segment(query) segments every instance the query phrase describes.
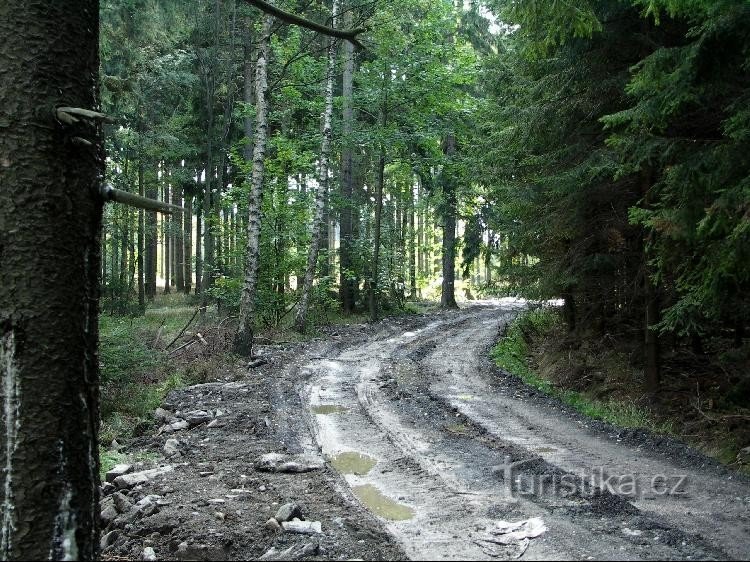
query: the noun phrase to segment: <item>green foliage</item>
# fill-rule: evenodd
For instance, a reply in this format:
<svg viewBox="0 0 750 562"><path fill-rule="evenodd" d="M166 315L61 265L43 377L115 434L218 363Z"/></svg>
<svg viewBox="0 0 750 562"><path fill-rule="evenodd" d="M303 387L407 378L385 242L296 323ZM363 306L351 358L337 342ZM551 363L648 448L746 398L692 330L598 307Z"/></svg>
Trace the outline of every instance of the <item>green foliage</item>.
<svg viewBox="0 0 750 562"><path fill-rule="evenodd" d="M531 340L542 337L561 322L557 312L551 309L540 308L521 315L508 326L503 337L491 351L491 356L496 365L508 372L520 378L527 384L546 394L553 396L585 416L604 421L621 427L646 428L662 433L673 433L670 424L657 423L647 411L630 402L606 401L597 400L583 393L557 387L550 381L539 376L529 362L530 351L529 347Z"/></svg>
<svg viewBox="0 0 750 562"><path fill-rule="evenodd" d="M100 367L101 377L103 385L127 383L134 373L147 372L156 369L160 363L160 355L145 344L143 340L143 336L134 319L102 316L100 322Z"/></svg>

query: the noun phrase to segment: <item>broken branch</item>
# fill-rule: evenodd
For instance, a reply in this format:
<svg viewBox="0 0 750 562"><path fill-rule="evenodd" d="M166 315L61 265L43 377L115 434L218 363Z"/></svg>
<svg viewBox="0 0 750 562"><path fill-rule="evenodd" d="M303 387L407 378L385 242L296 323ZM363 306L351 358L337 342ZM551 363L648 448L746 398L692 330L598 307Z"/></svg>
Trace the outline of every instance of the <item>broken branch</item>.
<svg viewBox="0 0 750 562"><path fill-rule="evenodd" d="M101 121L107 123L116 123L115 119L105 114L98 112L81 108L69 107L57 107L55 111L56 118L63 123L70 125L79 122L81 117L82 118Z"/></svg>
<svg viewBox="0 0 750 562"><path fill-rule="evenodd" d="M177 212L181 213L186 212L184 208L179 206L158 201L114 188L110 185L105 184L101 188L101 195L105 201L113 201L134 207L169 214Z"/></svg>
<svg viewBox="0 0 750 562"><path fill-rule="evenodd" d="M358 28L350 30L338 30L312 21L292 13L283 10L263 0L244 0L264 12L288 23L309 29L328 36L346 40L353 44L356 48L364 49L364 47L357 38L357 35L365 32L367 28Z"/></svg>

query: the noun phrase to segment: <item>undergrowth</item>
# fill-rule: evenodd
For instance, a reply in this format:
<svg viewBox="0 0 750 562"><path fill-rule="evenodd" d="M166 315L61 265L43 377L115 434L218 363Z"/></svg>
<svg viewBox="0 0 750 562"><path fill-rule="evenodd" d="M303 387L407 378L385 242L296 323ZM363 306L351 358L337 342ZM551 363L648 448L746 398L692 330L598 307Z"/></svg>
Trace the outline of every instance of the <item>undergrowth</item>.
<svg viewBox="0 0 750 562"><path fill-rule="evenodd" d="M531 365L529 359L531 352L528 341L534 336L543 335L559 325L561 321L558 312L550 308L538 308L521 315L509 325L503 338L491 351L491 357L498 366L508 372L519 377L527 384L546 394L557 398L585 416L627 428L646 428L657 433L670 434L674 433L671 423L656 421L649 411L633 403L616 400L603 401L595 398L586 393L558 387L551 381L540 376Z"/></svg>

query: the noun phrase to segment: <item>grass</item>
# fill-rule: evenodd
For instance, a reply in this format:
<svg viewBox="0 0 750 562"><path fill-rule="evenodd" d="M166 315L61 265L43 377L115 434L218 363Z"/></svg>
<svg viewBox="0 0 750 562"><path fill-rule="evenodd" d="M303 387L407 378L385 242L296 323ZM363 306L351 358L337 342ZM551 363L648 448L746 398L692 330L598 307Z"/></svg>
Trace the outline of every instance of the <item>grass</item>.
<svg viewBox="0 0 750 562"><path fill-rule="evenodd" d="M617 426L628 428L646 428L657 433L674 434L672 424L665 422L657 422L648 411L633 403L614 400L604 401L594 398L586 393L557 387L552 381L539 376L530 363L529 339L534 335L542 335L553 329L560 321L556 311L548 308L539 308L524 314L511 323L502 339L491 351L491 357L498 366L508 372L519 377L527 384L548 395L555 397L585 416L610 423Z"/></svg>
<svg viewBox="0 0 750 562"><path fill-rule="evenodd" d="M195 310L188 297L181 295L160 296L155 306L139 317L101 315L99 325L100 345L101 399L100 459L102 475L116 464L140 459L118 453L108 447L114 439L121 443L131 437L148 429L153 422L152 414L171 390L199 382L202 375L195 365L183 366L171 361L163 349L185 325Z"/></svg>

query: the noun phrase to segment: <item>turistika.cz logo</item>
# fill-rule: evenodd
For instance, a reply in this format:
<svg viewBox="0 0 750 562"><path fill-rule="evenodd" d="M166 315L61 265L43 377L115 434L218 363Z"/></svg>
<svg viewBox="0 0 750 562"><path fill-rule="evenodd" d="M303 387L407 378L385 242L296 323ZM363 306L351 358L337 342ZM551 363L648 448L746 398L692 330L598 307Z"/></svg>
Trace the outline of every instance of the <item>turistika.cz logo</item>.
<svg viewBox="0 0 750 562"><path fill-rule="evenodd" d="M629 499L653 498L668 496L687 496L687 476L658 474L647 477L626 473L603 467L596 467L578 474L566 473L533 472L528 465L536 459L512 462L510 457L506 457L502 464L492 467L492 472L500 477L512 495L524 496L547 495L551 494L561 497L568 497L572 496L583 497L599 494L603 491Z"/></svg>

